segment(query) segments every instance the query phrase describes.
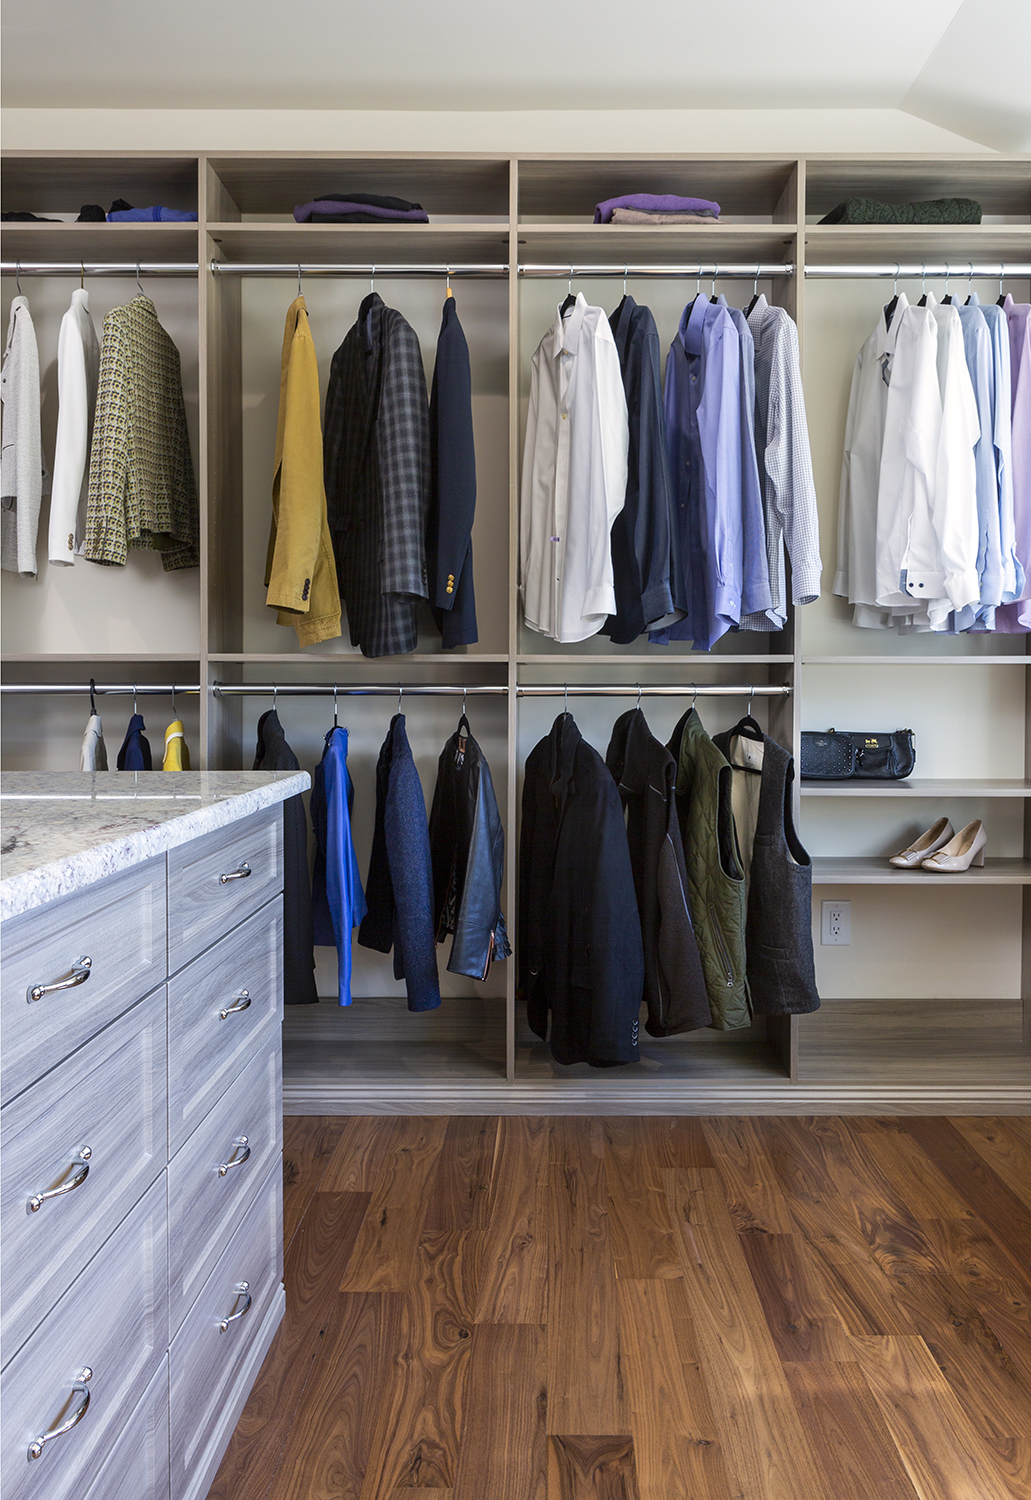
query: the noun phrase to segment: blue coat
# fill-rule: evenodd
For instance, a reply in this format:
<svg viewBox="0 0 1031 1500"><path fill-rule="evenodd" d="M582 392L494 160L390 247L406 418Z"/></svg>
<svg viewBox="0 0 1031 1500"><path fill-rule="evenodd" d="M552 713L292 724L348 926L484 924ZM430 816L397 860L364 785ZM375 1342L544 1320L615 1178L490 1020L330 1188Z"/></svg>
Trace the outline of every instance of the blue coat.
<svg viewBox="0 0 1031 1500"><path fill-rule="evenodd" d="M474 518L476 495L475 455L471 403L471 374L468 348L453 296L445 301L437 348L430 405L431 473L431 499L427 533L428 592L444 648L475 643L478 639L474 593L471 533Z"/></svg>
<svg viewBox="0 0 1031 1500"><path fill-rule="evenodd" d="M283 808L284 871L283 915L284 932L283 953L284 1003L289 1004L318 1003L314 971L312 896L308 859L307 818L303 796L299 794L284 801ZM259 717L253 769L267 771L300 770L299 761L286 740L282 725L275 710L269 710Z"/></svg>
<svg viewBox="0 0 1031 1500"><path fill-rule="evenodd" d="M405 716L395 714L378 759L376 819L367 883L368 910L359 932L360 944L387 954L393 947L395 979L405 978L410 1011L434 1009L441 1004L435 942L433 877L425 800L405 729Z"/></svg>
<svg viewBox="0 0 1031 1500"><path fill-rule="evenodd" d="M151 747L144 733L145 725L142 715L134 713L130 720L123 743L118 753L116 765L118 770L143 771L152 771Z"/></svg>
<svg viewBox="0 0 1031 1500"><path fill-rule="evenodd" d="M336 946L338 954L339 1004L351 1004L352 931L365 917L366 905L352 839L350 819L353 800L353 789L347 767L347 730L336 725L326 735L323 755L313 774L310 808L316 840L316 852L312 892L314 939L316 945Z"/></svg>

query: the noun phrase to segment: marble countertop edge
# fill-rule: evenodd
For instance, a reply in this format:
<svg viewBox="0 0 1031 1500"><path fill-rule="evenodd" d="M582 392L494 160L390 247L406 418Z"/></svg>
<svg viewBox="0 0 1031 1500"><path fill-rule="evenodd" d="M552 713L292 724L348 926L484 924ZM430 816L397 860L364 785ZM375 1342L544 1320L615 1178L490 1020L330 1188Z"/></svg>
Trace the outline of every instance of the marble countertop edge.
<svg viewBox="0 0 1031 1500"><path fill-rule="evenodd" d="M0 920L7 921L83 889L99 881L240 820L308 789L312 781L307 772L274 773L279 779L238 792L227 791L225 795L168 819L62 856L0 880ZM210 778L221 773L202 773Z"/></svg>

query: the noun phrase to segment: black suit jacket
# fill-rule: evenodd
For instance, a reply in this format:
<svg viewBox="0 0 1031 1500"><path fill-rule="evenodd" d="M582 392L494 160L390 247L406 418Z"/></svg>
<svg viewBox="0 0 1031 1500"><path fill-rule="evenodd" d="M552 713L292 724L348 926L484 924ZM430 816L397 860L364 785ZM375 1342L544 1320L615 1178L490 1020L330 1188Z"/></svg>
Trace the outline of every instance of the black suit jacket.
<svg viewBox="0 0 1031 1500"><path fill-rule="evenodd" d="M445 301L437 348L430 403L431 467L432 477L427 549L430 598L444 649L478 641L474 593L471 534L476 502L476 478L471 399L471 378L468 348L453 296Z"/></svg>
<svg viewBox="0 0 1031 1500"><path fill-rule="evenodd" d="M517 950L520 995L526 1001L529 1026L539 1037L546 1037L550 1010L550 1047L558 1063L602 1066L637 1061L639 1020L644 981L642 938L623 812L615 782L599 754L582 737L571 715L561 714L549 734L528 754L525 771L520 852L519 939Z"/></svg>
<svg viewBox="0 0 1031 1500"><path fill-rule="evenodd" d="M314 972L314 945L311 888L308 860L307 821L302 795L287 798L283 805L284 835L284 1004L318 1003ZM289 745L276 712L270 709L259 718L254 770L300 770L299 761Z"/></svg>

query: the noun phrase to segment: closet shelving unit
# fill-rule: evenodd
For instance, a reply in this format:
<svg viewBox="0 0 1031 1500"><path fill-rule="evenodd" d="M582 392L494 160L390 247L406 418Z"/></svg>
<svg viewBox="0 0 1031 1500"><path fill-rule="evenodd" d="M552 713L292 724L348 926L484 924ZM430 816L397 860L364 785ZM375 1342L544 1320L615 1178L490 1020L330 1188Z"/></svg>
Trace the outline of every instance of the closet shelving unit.
<svg viewBox="0 0 1031 1500"><path fill-rule="evenodd" d="M792 613L782 632L725 637L708 656L681 647L615 646L600 636L570 648L525 629L517 602L518 480L529 357L551 318L532 290L541 268L552 268L551 304L560 299L567 266L598 296L586 268L607 267L616 301L618 268L633 267L635 296L648 299L647 269L674 286L681 303L714 274L751 280L751 267L780 268L760 284L798 323L804 370L823 326L805 276L813 268L949 265L959 293L969 264L1031 266L1031 158L732 155L637 156L390 153L69 153L12 152L4 158L3 207L45 213L118 197L198 210L198 225L5 224L3 262L91 267L196 265L199 382L196 449L202 532L197 648L170 655L159 627L142 653L40 651L19 631L3 666L10 682L201 682L197 744L204 765L248 765L250 725L245 688L416 685L504 689L507 703L507 765L492 762L508 838L507 918L515 932L515 860L522 759L542 729L526 718L532 686L581 695L592 685L625 686L609 717L633 705L636 686L696 688L736 687L743 712L749 686L788 691L755 700L772 734L797 752L800 727L821 727L818 683L828 670L849 691L871 671L917 670L933 685L938 666L1027 672L1024 638L900 639L856 631L838 599ZM302 287L343 271L387 277L402 268L490 267L507 327L507 453L491 455L507 471L507 494L477 517L477 574L507 583L507 608L496 611L476 646L443 653L428 630L410 656L373 661L328 648L257 650L267 639L248 611L241 542L245 516L268 514L267 485L247 484L244 457L245 265L286 279L300 272ZM1021 998L945 1005L933 1001L831 1000L814 1016L643 1043L640 1068L599 1072L555 1065L516 1012L513 962L495 966L480 1000L413 1017L395 999L364 1002L343 1013L333 1001L287 1014L284 1095L291 1112L1007 1112L1031 1105L1031 758L1023 775L925 777L906 786L799 787L803 841L810 811L854 806L876 813L896 799L922 817L934 800L1002 806L1008 826L1023 828L1023 855L994 858L952 882L956 888L1023 886ZM296 225L291 211L311 190L343 180L423 202L434 220L426 226ZM819 226L814 220L852 194L893 199L972 196L985 208L981 226ZM594 203L625 191L703 193L723 205L719 224L695 228L593 225ZM895 871L869 853L814 858L816 889L900 885L900 921L911 889L942 884L942 877ZM834 570L837 469L819 474L825 591ZM1027 276L1006 283L1020 301L1028 296ZM914 1017L914 1004L934 1007L931 1022ZM820 395L809 377L810 425ZM858 342L842 358L846 383ZM24 699L5 702L9 725Z"/></svg>

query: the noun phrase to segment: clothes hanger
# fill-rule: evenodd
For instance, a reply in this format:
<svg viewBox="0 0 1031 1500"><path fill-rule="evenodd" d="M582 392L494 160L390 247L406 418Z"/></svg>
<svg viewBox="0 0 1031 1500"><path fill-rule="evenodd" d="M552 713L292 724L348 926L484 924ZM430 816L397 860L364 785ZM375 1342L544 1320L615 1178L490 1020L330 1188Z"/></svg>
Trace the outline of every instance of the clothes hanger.
<svg viewBox="0 0 1031 1500"><path fill-rule="evenodd" d="M710 303L714 304L718 302L718 297L716 289L716 284L719 273L718 264L714 264L714 269L711 280L711 284Z"/></svg>
<svg viewBox="0 0 1031 1500"><path fill-rule="evenodd" d="M968 275L966 297L966 304L969 305L970 301L972 287L973 267L973 262L968 260Z"/></svg>
<svg viewBox="0 0 1031 1500"><path fill-rule="evenodd" d="M173 722L179 718L176 709L176 703L175 686L173 682L170 686L171 708Z"/></svg>
<svg viewBox="0 0 1031 1500"><path fill-rule="evenodd" d="M755 690L753 684L749 689L745 713L731 732L732 735L741 735L762 743L765 738L761 727L751 714L751 707Z"/></svg>
<svg viewBox="0 0 1031 1500"><path fill-rule="evenodd" d="M84 262L80 261L80 290L84 290Z"/></svg>
<svg viewBox="0 0 1031 1500"><path fill-rule="evenodd" d="M272 683L272 711L276 713L277 705L277 686L275 682Z"/></svg>
<svg viewBox="0 0 1031 1500"><path fill-rule="evenodd" d="M560 316L564 316L569 309L575 305L576 297L572 290L573 268L571 265L569 271L568 288L567 295L560 307L559 312Z"/></svg>
<svg viewBox="0 0 1031 1500"><path fill-rule="evenodd" d="M339 728L338 713L338 685L334 682L333 691L333 714L334 712L333 729Z"/></svg>
<svg viewBox="0 0 1031 1500"><path fill-rule="evenodd" d="M20 261L16 261L15 274L17 293L21 297L23 294L20 282Z"/></svg>
<svg viewBox="0 0 1031 1500"><path fill-rule="evenodd" d="M399 681L399 686L398 701L396 713L399 716L402 710L402 704L403 686Z"/></svg>
<svg viewBox="0 0 1031 1500"><path fill-rule="evenodd" d="M753 294L745 311L745 317L747 318L755 307L759 297L758 286L758 282L761 266L758 262L756 268L756 272L753 284Z"/></svg>
<svg viewBox="0 0 1031 1500"><path fill-rule="evenodd" d="M918 303L919 307L926 307L927 298L926 289L926 267L925 263L921 263L921 296Z"/></svg>
<svg viewBox="0 0 1031 1500"><path fill-rule="evenodd" d="M953 300L949 291L950 271L949 263L946 263L945 276L945 281L944 294L942 300L942 305L951 305Z"/></svg>
<svg viewBox="0 0 1031 1500"><path fill-rule="evenodd" d="M450 265L447 268L446 293L446 299L453 299L454 295L452 289L450 279Z"/></svg>
<svg viewBox="0 0 1031 1500"><path fill-rule="evenodd" d="M624 271L622 287L622 298L620 303L612 314L612 318L617 318L622 310L627 298L627 289L628 267L624 266Z"/></svg>
<svg viewBox="0 0 1031 1500"><path fill-rule="evenodd" d="M96 715L98 711L95 700L95 680L91 677L89 686L90 698L90 710L91 716Z"/></svg>
<svg viewBox="0 0 1031 1500"><path fill-rule="evenodd" d="M136 716L138 712L137 701L137 687L135 683L133 685L133 715Z"/></svg>
<svg viewBox="0 0 1031 1500"><path fill-rule="evenodd" d="M1004 264L1000 262L999 283L999 295L996 306L1004 306L1006 300L1003 288L1003 282Z"/></svg>
<svg viewBox="0 0 1031 1500"><path fill-rule="evenodd" d="M145 296L140 279L140 263L136 262L135 277L139 295Z"/></svg>
<svg viewBox="0 0 1031 1500"><path fill-rule="evenodd" d="M642 694L641 683L637 683L637 692L636 711L641 712Z"/></svg>
<svg viewBox="0 0 1031 1500"><path fill-rule="evenodd" d="M893 288L893 297L884 308L884 313L886 328L890 328L891 322L898 304L898 281L900 273L900 263L896 261L896 269Z"/></svg>

